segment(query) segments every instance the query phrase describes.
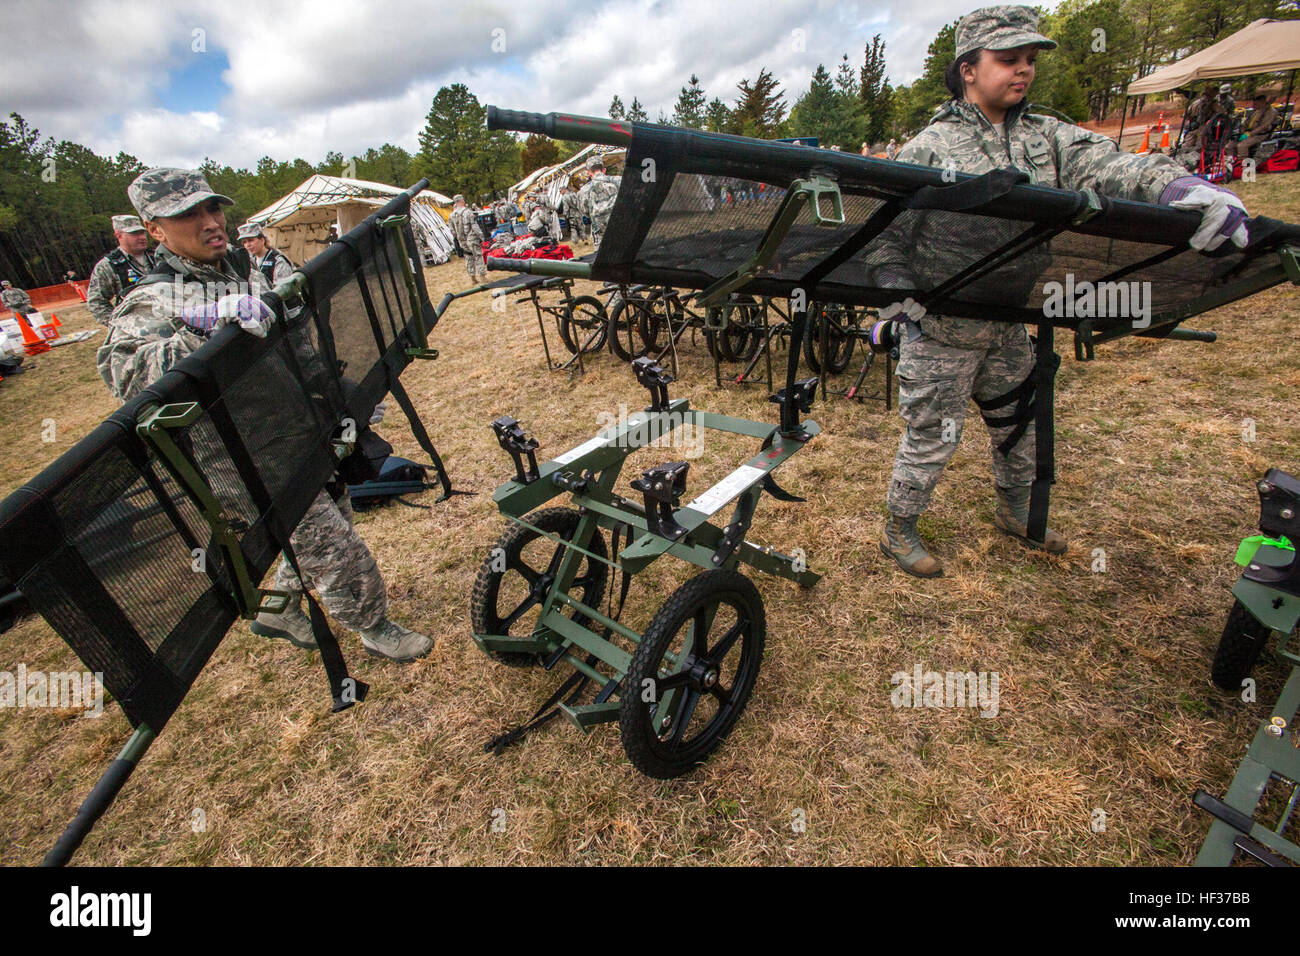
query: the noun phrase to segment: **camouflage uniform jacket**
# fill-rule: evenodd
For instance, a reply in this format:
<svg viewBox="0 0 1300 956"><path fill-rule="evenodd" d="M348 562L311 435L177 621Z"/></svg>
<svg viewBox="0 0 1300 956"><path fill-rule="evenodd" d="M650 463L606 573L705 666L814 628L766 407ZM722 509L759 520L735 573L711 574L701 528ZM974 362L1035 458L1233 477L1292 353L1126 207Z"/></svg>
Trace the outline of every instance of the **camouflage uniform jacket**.
<svg viewBox="0 0 1300 956"><path fill-rule="evenodd" d="M601 231L610 216L620 185L620 179L606 174L595 174L579 193L584 212Z"/></svg>
<svg viewBox="0 0 1300 956"><path fill-rule="evenodd" d="M1050 116L1029 113L1025 101L1007 112L1002 136L974 104L953 100L938 112L927 127L899 150L898 161L974 174L1011 166L1028 174L1032 183L1071 190L1091 189L1103 195L1155 203L1169 183L1187 173L1167 156L1156 154L1141 156L1120 152L1112 139ZM880 241L885 260L876 268L874 283L885 288L929 288L1023 231L1024 223L998 222L923 211L890 228ZM962 298L1018 306L1028 301L1051 262L1050 252L1040 247L962 290ZM920 325L929 336L947 344L967 348L988 348L1001 332L993 322L926 315Z"/></svg>
<svg viewBox="0 0 1300 956"><path fill-rule="evenodd" d="M560 212L569 224L570 228L574 228L575 224L579 224L583 215L582 206L578 193L574 192L562 193L560 204Z"/></svg>
<svg viewBox="0 0 1300 956"><path fill-rule="evenodd" d="M7 308L16 314L24 314L33 311L32 301L24 290L14 287L0 291L0 299Z"/></svg>
<svg viewBox="0 0 1300 956"><path fill-rule="evenodd" d="M449 224L463 252L469 254L481 251L484 238L481 227L472 210L467 205L453 210L449 219Z"/></svg>
<svg viewBox="0 0 1300 956"><path fill-rule="evenodd" d="M256 269L246 278L228 270L224 263L205 265L183 258L161 245L155 251L156 258L178 273L180 281L155 282L134 287L114 311L109 322L110 330L96 357L97 367L101 377L119 400L125 402L152 384L177 362L203 345L207 337L183 323L180 317L181 308L210 305L226 295L244 293L259 296L271 289L263 274Z"/></svg>
<svg viewBox="0 0 1300 956"><path fill-rule="evenodd" d="M118 272L110 258L115 251L119 260L124 266L133 284L151 271L154 265L154 256L147 251L138 258L122 253L119 247L97 261L92 271L87 291L87 305L94 318L102 324L107 325L114 308L120 303L126 292Z"/></svg>

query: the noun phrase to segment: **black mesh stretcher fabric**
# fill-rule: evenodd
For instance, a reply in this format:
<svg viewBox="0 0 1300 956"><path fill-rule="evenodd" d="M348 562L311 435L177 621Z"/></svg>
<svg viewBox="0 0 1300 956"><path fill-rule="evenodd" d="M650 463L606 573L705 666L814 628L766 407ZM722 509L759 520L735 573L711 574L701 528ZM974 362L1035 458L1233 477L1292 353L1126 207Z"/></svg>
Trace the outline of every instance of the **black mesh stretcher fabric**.
<svg viewBox="0 0 1300 956"><path fill-rule="evenodd" d="M364 424L394 375L409 362L404 349L418 345L395 237L377 226L379 219L408 212L409 194L402 194L301 269L307 279L307 305L289 319L274 293L265 297L282 319L266 340L227 326L0 505L0 577L13 583L105 684L133 724L160 730L238 614L229 577L205 518L135 432L139 416L150 405L198 402L203 414L170 435L200 472L234 525L253 582L259 581L278 556L280 535L293 529L338 466L332 443L344 417ZM425 330L436 321L419 268L414 269ZM409 225L404 227L407 249L416 249Z"/></svg>
<svg viewBox="0 0 1300 956"><path fill-rule="evenodd" d="M1228 243L1210 256L1186 246L1200 219L1192 212L1101 196L1101 211L1085 222L1073 224L1087 206L1083 193L1026 184L1012 185L995 198L960 212L942 208L954 189L971 191L977 178L960 173L949 183L941 171L806 147L638 123L634 129L620 191L592 271L593 279L703 288L741 267L753 254L792 181L820 173L839 183L846 223L833 227L817 226L805 207L765 271L742 289L752 294L786 296L799 287L811 298L880 307L910 295L938 314L1005 321L1041 323L1052 283L1149 282L1151 322L1181 318L1223 303L1211 297L1240 297L1280 280L1275 251L1285 244L1300 244L1300 227L1259 216L1250 223L1251 244L1243 251ZM1016 245L1022 245L974 276L961 274L1000 248ZM1052 324L1073 327L1079 319L1065 315Z"/></svg>

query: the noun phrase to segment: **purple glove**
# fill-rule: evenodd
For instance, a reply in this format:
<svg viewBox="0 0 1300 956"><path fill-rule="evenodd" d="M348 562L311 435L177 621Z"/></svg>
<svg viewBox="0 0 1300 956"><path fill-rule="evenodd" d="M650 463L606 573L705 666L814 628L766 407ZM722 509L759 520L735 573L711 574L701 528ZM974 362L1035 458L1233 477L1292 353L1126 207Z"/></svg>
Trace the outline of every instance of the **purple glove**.
<svg viewBox="0 0 1300 956"><path fill-rule="evenodd" d="M1201 212L1201 225L1189 240L1190 247L1202 251L1213 251L1229 238L1238 248L1244 248L1249 240L1247 225L1248 214L1238 197L1229 189L1209 183L1197 177L1189 176L1175 179L1165 187L1160 197L1159 204Z"/></svg>
<svg viewBox="0 0 1300 956"><path fill-rule="evenodd" d="M207 335L223 325L236 323L247 332L261 338L266 338L274 313L260 298L250 295L230 294L209 305L184 307L181 311L180 318L188 326Z"/></svg>

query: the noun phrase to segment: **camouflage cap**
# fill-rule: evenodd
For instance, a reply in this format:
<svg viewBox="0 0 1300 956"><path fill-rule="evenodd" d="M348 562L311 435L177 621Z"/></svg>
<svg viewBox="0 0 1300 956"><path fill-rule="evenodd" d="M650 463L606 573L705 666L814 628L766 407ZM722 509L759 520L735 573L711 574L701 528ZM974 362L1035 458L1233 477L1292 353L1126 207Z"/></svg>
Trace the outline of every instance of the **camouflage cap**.
<svg viewBox="0 0 1300 956"><path fill-rule="evenodd" d="M213 198L225 205L233 205L233 199L213 192L202 172L176 168L160 167L148 170L135 179L128 188L128 197L142 219L146 221L179 215L197 204Z"/></svg>
<svg viewBox="0 0 1300 956"><path fill-rule="evenodd" d="M139 217L131 215L117 215L111 217L112 224L112 228L115 233L126 233L144 231L145 228Z"/></svg>
<svg viewBox="0 0 1300 956"><path fill-rule="evenodd" d="M453 203L460 202L466 202L465 198L463 194L455 194L453 197Z"/></svg>
<svg viewBox="0 0 1300 956"><path fill-rule="evenodd" d="M260 237L264 236L263 228L260 223L248 222L239 227L237 238L241 241L245 239Z"/></svg>
<svg viewBox="0 0 1300 956"><path fill-rule="evenodd" d="M956 31L956 59L977 49L1005 50L1027 45L1034 45L1048 49L1054 49L1058 44L1038 32L1040 18L1032 7L1017 5L1004 5L980 8L961 18Z"/></svg>

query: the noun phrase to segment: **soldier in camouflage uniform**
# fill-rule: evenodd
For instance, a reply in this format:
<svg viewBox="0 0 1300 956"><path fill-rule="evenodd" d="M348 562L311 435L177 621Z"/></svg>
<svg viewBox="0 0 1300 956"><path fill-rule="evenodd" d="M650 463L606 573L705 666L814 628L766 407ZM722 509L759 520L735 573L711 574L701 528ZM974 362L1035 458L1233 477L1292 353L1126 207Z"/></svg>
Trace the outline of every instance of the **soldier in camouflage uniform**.
<svg viewBox="0 0 1300 956"><path fill-rule="evenodd" d="M213 192L199 171L156 167L142 174L129 186L128 195L158 245L156 274L133 287L110 317L110 332L96 355L99 373L116 397L126 402L154 383L179 360L201 347L218 327L234 323L254 335L266 336L273 314L259 297L271 287L260 269L241 276L230 257L222 207L233 200ZM433 641L388 620L386 588L371 553L354 529L346 497L338 505L322 490L290 538L306 581L300 581L282 559L275 586L299 595L282 615L259 614L251 627L258 635L288 639L299 647L316 647L309 619L301 611L303 583L318 590L326 609L342 624L360 631L364 647L373 654L404 662L427 654ZM199 458L200 469L210 476L224 466Z"/></svg>
<svg viewBox="0 0 1300 956"><path fill-rule="evenodd" d="M619 179L605 174L605 168L603 160L599 155L589 157L586 164L590 178L579 194L584 210L590 221L591 242L594 249L598 249L608 224L609 217L614 206L620 183Z"/></svg>
<svg viewBox="0 0 1300 956"><path fill-rule="evenodd" d="M119 245L98 261L92 270L86 298L88 308L98 322L107 325L114 308L120 303L127 291L155 267L155 258L148 250L149 236L139 217L130 215L112 216L113 231Z"/></svg>
<svg viewBox="0 0 1300 956"><path fill-rule="evenodd" d="M560 202L560 212L567 224L569 242L576 244L583 238L584 230L582 204L577 193L571 185L566 184L563 189Z"/></svg>
<svg viewBox="0 0 1300 956"><path fill-rule="evenodd" d="M1190 244L1210 250L1231 236L1235 244L1245 245L1245 211L1234 195L1191 177L1164 155L1138 156L1119 152L1113 141L1067 122L1029 112L1025 94L1032 79L1037 49L1057 46L1039 32L1037 14L1026 6L983 7L960 20L956 33L957 57L946 78L955 98L938 112L927 127L899 151L898 161L979 174L1004 166L1023 170L1035 183L1193 209L1202 212L1202 225ZM1014 393L1033 373L1035 356L1024 325L941 317L909 299L880 312L903 323L898 371L900 413L906 422L887 497L889 516L880 549L914 576L933 577L943 572L917 535L916 524L959 441L968 403L974 397L988 426L993 447L993 472L999 503L993 522L999 530L1055 554L1066 551L1067 540L1050 529L1041 544L1027 538L1028 500L1036 462L1032 417L1019 440L1004 455L998 448L1018 425L1003 423L1016 412ZM955 224L954 217L922 212L882 234L882 247L890 253L875 268L872 283L885 288L928 289L1024 230L1023 224L982 219ZM1022 307L1050 262L1050 254L1041 246L962 291L963 297Z"/></svg>
<svg viewBox="0 0 1300 956"><path fill-rule="evenodd" d="M466 269L472 283L487 281L487 272L483 254L484 237L478 219L467 205L464 195L458 194L454 196L454 208L449 218L449 224L465 257Z"/></svg>
<svg viewBox="0 0 1300 956"><path fill-rule="evenodd" d="M0 284L0 302L16 315L26 316L36 311L33 306L29 295L23 290L12 286L10 280L3 280Z"/></svg>

